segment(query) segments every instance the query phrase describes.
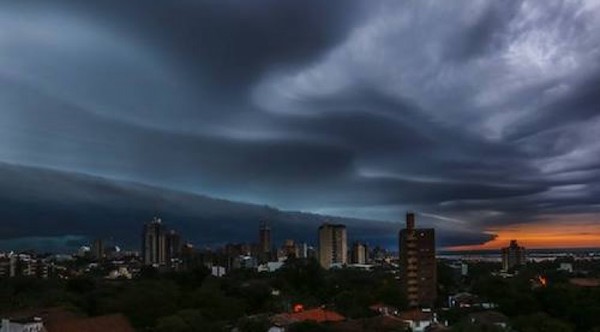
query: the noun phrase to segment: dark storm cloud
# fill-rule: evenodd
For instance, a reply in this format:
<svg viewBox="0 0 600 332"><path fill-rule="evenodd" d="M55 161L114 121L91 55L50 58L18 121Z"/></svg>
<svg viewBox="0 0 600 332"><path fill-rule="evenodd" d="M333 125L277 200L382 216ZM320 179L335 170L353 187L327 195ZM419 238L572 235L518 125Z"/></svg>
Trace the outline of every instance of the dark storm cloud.
<svg viewBox="0 0 600 332"><path fill-rule="evenodd" d="M431 1L126 1L80 2L63 0L50 3L36 1L1 4L0 22L0 161L147 184L154 186L300 210L396 222L408 208L422 212L423 224L441 228L445 244L477 243L491 239L486 227L521 222L538 222L542 217L598 212L600 106L598 97L600 28L599 7L590 1L440 3ZM59 231L69 223L50 217L45 220ZM29 197L25 188L18 195Z"/></svg>
<svg viewBox="0 0 600 332"><path fill-rule="evenodd" d="M596 118L600 109L600 73L594 72L589 77L585 77L581 82L574 83L572 87L572 92L555 102L544 105L529 119L512 130L510 137L518 138L554 129L563 127L565 123L569 123L585 121ZM547 143L553 143L551 139ZM566 113L565 110L571 110Z"/></svg>
<svg viewBox="0 0 600 332"><path fill-rule="evenodd" d="M180 69L192 75L201 82L209 82L202 88L227 98L239 94L269 66L299 64L309 61L341 39L360 18L359 3L355 1L288 1L262 0L249 2L236 0L214 1L140 1L104 1L100 3L79 3L72 1L63 1L63 7L87 18L117 29L119 34L123 34L139 42L157 48L158 52L168 54Z"/></svg>
<svg viewBox="0 0 600 332"><path fill-rule="evenodd" d="M29 249L61 251L73 250L97 237L103 237L110 243L128 247L138 247L140 221L148 219L158 211L169 226L181 231L187 240L209 246L222 245L224 241L246 242L255 237L257 220L266 219L270 221L275 239L278 243L293 234L296 240L314 243L315 231L322 221L348 224L351 238L366 241L371 245L381 245L394 248L397 242L396 233L399 225L393 223L282 211L266 206L239 203L126 182L110 181L85 175L28 167L0 164L0 178L4 189L0 194L3 203L0 207L3 218L0 250ZM439 244L448 245L485 241L490 237L474 232L463 232L449 229Z"/></svg>

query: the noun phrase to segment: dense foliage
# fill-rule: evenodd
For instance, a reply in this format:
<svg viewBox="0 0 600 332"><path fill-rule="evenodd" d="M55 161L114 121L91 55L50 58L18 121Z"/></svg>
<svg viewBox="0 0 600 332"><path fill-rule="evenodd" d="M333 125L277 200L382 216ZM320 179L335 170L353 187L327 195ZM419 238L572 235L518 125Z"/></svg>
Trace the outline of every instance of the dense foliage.
<svg viewBox="0 0 600 332"><path fill-rule="evenodd" d="M49 280L18 278L0 281L0 311L4 312L22 308L36 308L52 306L65 306L89 315L97 315L116 312L124 313L139 331L221 331L236 326L243 331L265 331L269 314L290 310L296 302L311 307L325 304L348 317L364 317L374 314L367 308L376 302L401 307L405 307L405 299L393 274L388 271L367 272L347 269L326 271L314 260L301 260L291 259L276 273L259 273L252 270L236 270L221 278L210 276L208 270L202 268L187 272L160 274L151 269L144 270L138 279L110 281L95 277L84 277L67 280Z"/></svg>
<svg viewBox="0 0 600 332"><path fill-rule="evenodd" d="M315 260L290 259L281 269L273 273L259 273L253 270L235 270L221 278L212 277L207 269L202 268L180 273L159 273L151 268L143 270L138 278L131 280L107 280L93 274L68 280L16 278L1 280L0 285L0 313L17 309L61 306L90 316L119 312L125 314L139 331L163 332L170 331L222 331L237 327L242 331L265 331L269 323L267 318L274 313L290 311L294 304L302 304L306 307L326 306L350 318L366 318L375 314L368 307L377 302L402 309L406 307L406 301L393 270L385 269L367 272L353 269L323 270ZM498 305L498 310L508 316L513 330L524 332L546 331L553 332L600 332L600 288L584 288L569 284L569 274L557 270L558 262L545 262L527 265L516 277L508 278L491 275L500 267L493 263L477 263L469 265L469 277L459 278L447 264L440 262L438 272L440 307L445 305L446 296L455 292L468 291ZM450 321L454 331L498 331L497 327L473 325L466 318L470 312L481 309L452 309L440 312L440 319ZM293 331L327 331L329 327L306 323L291 326ZM589 276L600 276L599 262L582 262ZM548 280L547 285L542 288L531 281L541 274Z"/></svg>
<svg viewBox="0 0 600 332"><path fill-rule="evenodd" d="M559 261L546 261L548 262L532 263L521 269L516 276L509 278L492 275L492 271L499 271L499 265L492 263L482 263L470 265L470 277L460 285L455 285L458 289L472 292L491 302L498 304L498 310L509 317L513 329L522 332L534 332L538 331L559 332L578 331L587 332L595 329L600 331L600 287L580 287L570 284L568 280L573 276L564 271L558 271ZM464 318L470 310L452 310L445 315L454 324L454 331L472 331L470 326L464 322ZM581 261L576 263L577 267L588 277L598 277L600 273L600 261ZM534 282L539 276L543 276L547 281L545 287Z"/></svg>

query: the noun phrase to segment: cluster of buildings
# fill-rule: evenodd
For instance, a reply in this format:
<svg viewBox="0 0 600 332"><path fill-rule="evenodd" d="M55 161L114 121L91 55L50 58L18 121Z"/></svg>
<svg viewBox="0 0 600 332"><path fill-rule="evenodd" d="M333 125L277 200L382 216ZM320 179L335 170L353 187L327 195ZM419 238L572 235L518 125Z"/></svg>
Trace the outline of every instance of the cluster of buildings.
<svg viewBox="0 0 600 332"><path fill-rule="evenodd" d="M0 278L19 277L27 277L48 278L53 268L53 264L46 259L47 258L38 257L34 254L20 253L15 253L12 252L8 253L0 253Z"/></svg>
<svg viewBox="0 0 600 332"><path fill-rule="evenodd" d="M399 232L399 278L411 307L433 307L437 297L437 271L435 237L435 230L431 228L416 228L415 213L407 213L406 218L406 227ZM348 251L346 226L342 225L325 224L319 226L319 239L318 256L321 266L327 269L333 267L347 265L349 253L352 263L359 264L367 264L369 255L368 247L364 244L357 242L353 244L351 250Z"/></svg>
<svg viewBox="0 0 600 332"><path fill-rule="evenodd" d="M197 250L192 244L182 241L181 237L175 230L168 230L159 218L155 218L150 222L144 225L142 236L141 261L143 265L156 267L160 269L168 269L183 270L201 266L205 266L213 270L215 276L223 276L228 270L243 268L250 268L267 271L273 270L273 266L279 267L283 264L272 264L283 261L289 257L305 258L314 257L315 253L314 248L305 243L300 244L290 239L286 240L280 248L273 246L270 225L264 221L260 222L258 234L258 242L250 244L246 243L229 243L216 250L206 249Z"/></svg>
<svg viewBox="0 0 600 332"><path fill-rule="evenodd" d="M142 244L140 260L143 265L164 269L184 270L199 266L205 266L212 270L214 276L224 276L229 270L244 268L256 269L261 272L272 272L283 266L283 262L291 257L298 258L316 258L324 269L347 266L367 269L371 267L370 263L387 261L391 260L391 254L385 249L377 247L370 251L367 244L356 241L349 248L346 228L345 225L325 223L319 227L319 244L316 248L304 242L299 242L292 239L286 239L281 246L277 247L273 243L271 226L265 220L259 223L257 243L229 243L215 250L207 249L196 250L192 244L184 242L176 231L168 229L160 219L155 218L150 222L144 225L142 235Z"/></svg>
<svg viewBox="0 0 600 332"><path fill-rule="evenodd" d="M174 230L167 229L160 218L154 218L152 221L144 225L142 237L141 259L144 265L165 266L176 266L179 262L183 247L181 241L181 236Z"/></svg>
<svg viewBox="0 0 600 332"><path fill-rule="evenodd" d="M405 227L398 232L398 260L387 251L378 247L372 249L365 243L356 241L349 243L346 225L324 222L318 229L318 244L316 248L307 244L288 239L279 247L274 246L271 226L266 221L259 222L257 244L228 244L217 250L196 250L193 245L184 242L178 232L167 227L160 218L155 218L143 225L141 251L125 253L116 246L107 246L102 239L97 239L88 247L82 247L77 255L93 260L81 273L86 273L104 263L109 262L110 268L105 271L108 279L130 278L140 271L143 266L152 266L160 269L183 270L201 266L205 266L212 270L214 276L222 276L232 269L249 268L267 272L272 272L280 268L288 257L303 258L315 258L324 269L347 267L370 269L378 265L396 266L397 278L405 292L410 306L416 308L432 308L437 300L437 279L435 233L434 228L417 228L414 213L407 213ZM0 278L22 276L46 278L60 265L55 265L53 261L30 254L0 253ZM526 250L513 239L507 248L502 248L502 267L504 272L512 271L527 262ZM465 277L468 272L468 266L464 263L451 266L459 277Z"/></svg>
<svg viewBox="0 0 600 332"><path fill-rule="evenodd" d="M264 221L260 222L258 232L257 243L251 244L244 243L228 244L217 250L196 250L190 243L184 243L176 231L168 229L161 219L155 218L143 226L140 262L144 265L168 269L188 269L197 266L205 266L212 270L213 275L222 276L232 269L249 268L267 272L273 272L282 266L284 261L290 257L301 258L315 258L324 269L347 267L370 269L377 263L382 264L391 262L390 253L378 247L371 250L367 244L359 241L352 242L349 246L347 227L341 224L323 223L318 229L318 247L314 248L306 243L299 243L291 239L286 239L279 248L273 245L271 225ZM398 278L406 292L411 307L433 307L437 297L437 282L435 230L431 228L416 228L415 213L407 213L406 218L406 227L399 232L399 243Z"/></svg>
<svg viewBox="0 0 600 332"><path fill-rule="evenodd" d="M323 268L328 269L334 267L342 267L351 264L357 267L371 263L374 259L370 255L368 244L355 241L349 249L346 225L325 223L319 227L319 235L318 258L319 262Z"/></svg>
<svg viewBox="0 0 600 332"><path fill-rule="evenodd" d="M89 246L81 247L77 254L86 264L84 270L72 271L64 275L76 275L102 268L106 279L131 278L148 266L171 271L185 270L197 267L208 267L217 278L223 276L233 269L253 268L261 272L273 272L283 266L285 261L291 257L316 259L324 269L347 268L371 269L382 265L395 275L406 296L410 309L402 312L382 304L373 305L371 309L379 315L361 321L351 320L323 307L280 314L273 316L271 331L284 331L291 324L307 320L335 324L342 330L349 330L354 325L371 324L375 326L386 325L426 332L447 331L447 322L439 322L433 309L438 301L438 277L434 228L417 228L415 214L410 212L406 214L405 226L398 232L398 255L394 256L380 247L371 248L365 243L358 241L349 242L346 225L324 222L318 229L317 248L288 238L278 247L273 244L271 225L265 221L259 222L257 243L230 243L216 250L205 249L199 250L184 241L178 232L167 227L160 218L155 218L143 225L141 252L123 252L116 246L109 246L101 239L97 239ZM54 257L40 257L26 253L0 253L0 278L23 276L45 278L63 268ZM507 318L493 309L498 306L470 293L464 292L448 296L448 308L466 309L474 312L469 314L469 322L503 328L507 326ZM0 331L30 331L52 331L50 319L33 316L26 318L16 316L4 319L0 325ZM502 269L501 274L509 275L528 262L526 250L513 239L507 247L501 249ZM467 280L469 266L459 259L448 264L454 274L455 280ZM107 321L119 321L124 331L132 329L122 317L99 317ZM559 270L570 274L574 273L573 264L565 262L560 264ZM79 318L70 320L69 324L95 324L99 322ZM587 279L575 279L583 287L598 287L599 282L593 284ZM543 286L545 279L539 278L539 283Z"/></svg>
<svg viewBox="0 0 600 332"><path fill-rule="evenodd" d="M55 259L37 257L32 254L18 254L10 253L0 254L0 278L22 276L46 278L56 270L65 278L88 273L103 273L105 278L110 279L132 278L146 266L152 266L162 270L186 270L201 266L208 267L215 276L222 276L232 269L249 268L267 272L272 272L280 268L288 257L317 259L321 266L326 269L346 267L370 269L377 265L385 265L393 268L398 266L399 279L406 291L411 307L432 307L436 298L436 287L437 283L435 249L435 231L431 229L415 228L415 213L408 213L406 217L406 227L399 232L399 257L398 264L392 264L392 256L390 252L378 247L372 249L365 243L356 241L349 244L346 225L325 223L318 228L318 248L287 238L279 248L273 245L271 225L264 221L259 224L257 242L253 244L228 244L216 250L198 250L192 245L183 241L179 233L169 227L158 217L143 225L141 252L122 252L118 246L111 245L107 246L105 240L97 239L89 246L82 246L76 255L69 257L69 261L82 257L84 265L70 264L57 264ZM65 265L69 265L72 271L66 271Z"/></svg>

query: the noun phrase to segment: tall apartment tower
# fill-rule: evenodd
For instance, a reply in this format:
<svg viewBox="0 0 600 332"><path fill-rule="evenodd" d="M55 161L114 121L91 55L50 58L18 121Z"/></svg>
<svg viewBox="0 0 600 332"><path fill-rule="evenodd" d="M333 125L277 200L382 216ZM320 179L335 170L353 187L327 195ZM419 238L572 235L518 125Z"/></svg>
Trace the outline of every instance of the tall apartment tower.
<svg viewBox="0 0 600 332"><path fill-rule="evenodd" d="M181 256L182 246L181 240L181 236L174 230L170 230L166 235L166 258L169 263L171 259L176 258Z"/></svg>
<svg viewBox="0 0 600 332"><path fill-rule="evenodd" d="M368 249L367 245L364 244L359 242L354 242L352 246L350 259L353 264L366 264L368 260Z"/></svg>
<svg viewBox="0 0 600 332"><path fill-rule="evenodd" d="M415 213L407 213L406 218L406 228L401 230L399 234L399 260L401 280L402 286L405 291L410 307L432 307L436 301L437 295L437 278L435 236L435 229L423 229L415 228Z"/></svg>
<svg viewBox="0 0 600 332"><path fill-rule="evenodd" d="M511 240L509 246L502 248L502 265L504 271L508 271L518 266L524 265L526 262L526 252L524 247L519 246L516 240Z"/></svg>
<svg viewBox="0 0 600 332"><path fill-rule="evenodd" d="M168 259L167 240L167 233L161 219L155 217L152 221L144 225L142 240L142 254L144 265L165 265Z"/></svg>
<svg viewBox="0 0 600 332"><path fill-rule="evenodd" d="M319 246L318 250L319 254L319 262L323 268L328 269L333 265L342 265L347 263L347 253L348 249L347 244L347 234L345 225L337 224L337 225L325 223L319 227Z"/></svg>
<svg viewBox="0 0 600 332"><path fill-rule="evenodd" d="M294 240L290 239L285 240L285 241L278 254L278 258L287 258L291 257L298 258L300 257L300 249L299 247Z"/></svg>
<svg viewBox="0 0 600 332"><path fill-rule="evenodd" d="M264 261L270 259L272 247L271 236L271 229L269 225L266 221L261 221L259 227L259 241L258 250L259 258Z"/></svg>
<svg viewBox="0 0 600 332"><path fill-rule="evenodd" d="M104 249L103 240L101 239L95 239L92 245L91 251L92 257L96 260L102 260L104 257Z"/></svg>

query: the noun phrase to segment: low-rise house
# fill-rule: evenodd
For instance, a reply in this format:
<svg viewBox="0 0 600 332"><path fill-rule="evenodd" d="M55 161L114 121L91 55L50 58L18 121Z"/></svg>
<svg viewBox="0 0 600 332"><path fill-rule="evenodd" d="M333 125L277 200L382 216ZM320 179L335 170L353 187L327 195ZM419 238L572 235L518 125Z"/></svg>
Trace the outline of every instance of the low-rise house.
<svg viewBox="0 0 600 332"><path fill-rule="evenodd" d="M3 318L1 322L0 332L46 332L41 317L28 317L24 318L13 319Z"/></svg>
<svg viewBox="0 0 600 332"><path fill-rule="evenodd" d="M414 309L406 311L400 312L397 317L407 323L413 332L423 332L427 327L436 322L435 314L429 310Z"/></svg>
<svg viewBox="0 0 600 332"><path fill-rule="evenodd" d="M286 263L282 261L279 261L275 262L268 262L264 264L262 264L257 267L257 271L260 272L274 272L280 269L280 268Z"/></svg>
<svg viewBox="0 0 600 332"><path fill-rule="evenodd" d="M564 271L568 273L573 273L574 269L573 268L573 264L571 263L560 263L560 265L558 269L556 270L560 271Z"/></svg>
<svg viewBox="0 0 600 332"><path fill-rule="evenodd" d="M454 295L449 296L448 302L449 308L475 308L492 309L497 307L497 304L485 301L476 295L466 292L461 292L463 293L458 293Z"/></svg>
<svg viewBox="0 0 600 332"><path fill-rule="evenodd" d="M110 271L108 275L105 277L108 279L132 279L132 275L127 268L127 267L122 266L115 270Z"/></svg>
<svg viewBox="0 0 600 332"><path fill-rule="evenodd" d="M53 308L24 310L4 315L2 321L2 326L0 332L135 332L127 318L121 314L114 314L92 317L84 317L59 307Z"/></svg>
<svg viewBox="0 0 600 332"><path fill-rule="evenodd" d="M372 311L384 316L395 315L399 314L397 308L383 304L384 303L378 303L373 305L372 305L368 308Z"/></svg>
<svg viewBox="0 0 600 332"><path fill-rule="evenodd" d="M347 319L339 313L321 308L313 308L315 309L302 310L298 312L277 314L270 319L273 325L269 331L270 332L284 332L289 325L300 322L311 321L317 323L327 323L340 322Z"/></svg>
<svg viewBox="0 0 600 332"><path fill-rule="evenodd" d="M222 266L216 266L216 265L211 267L211 275L215 277L221 277L225 275L226 273L226 268Z"/></svg>

